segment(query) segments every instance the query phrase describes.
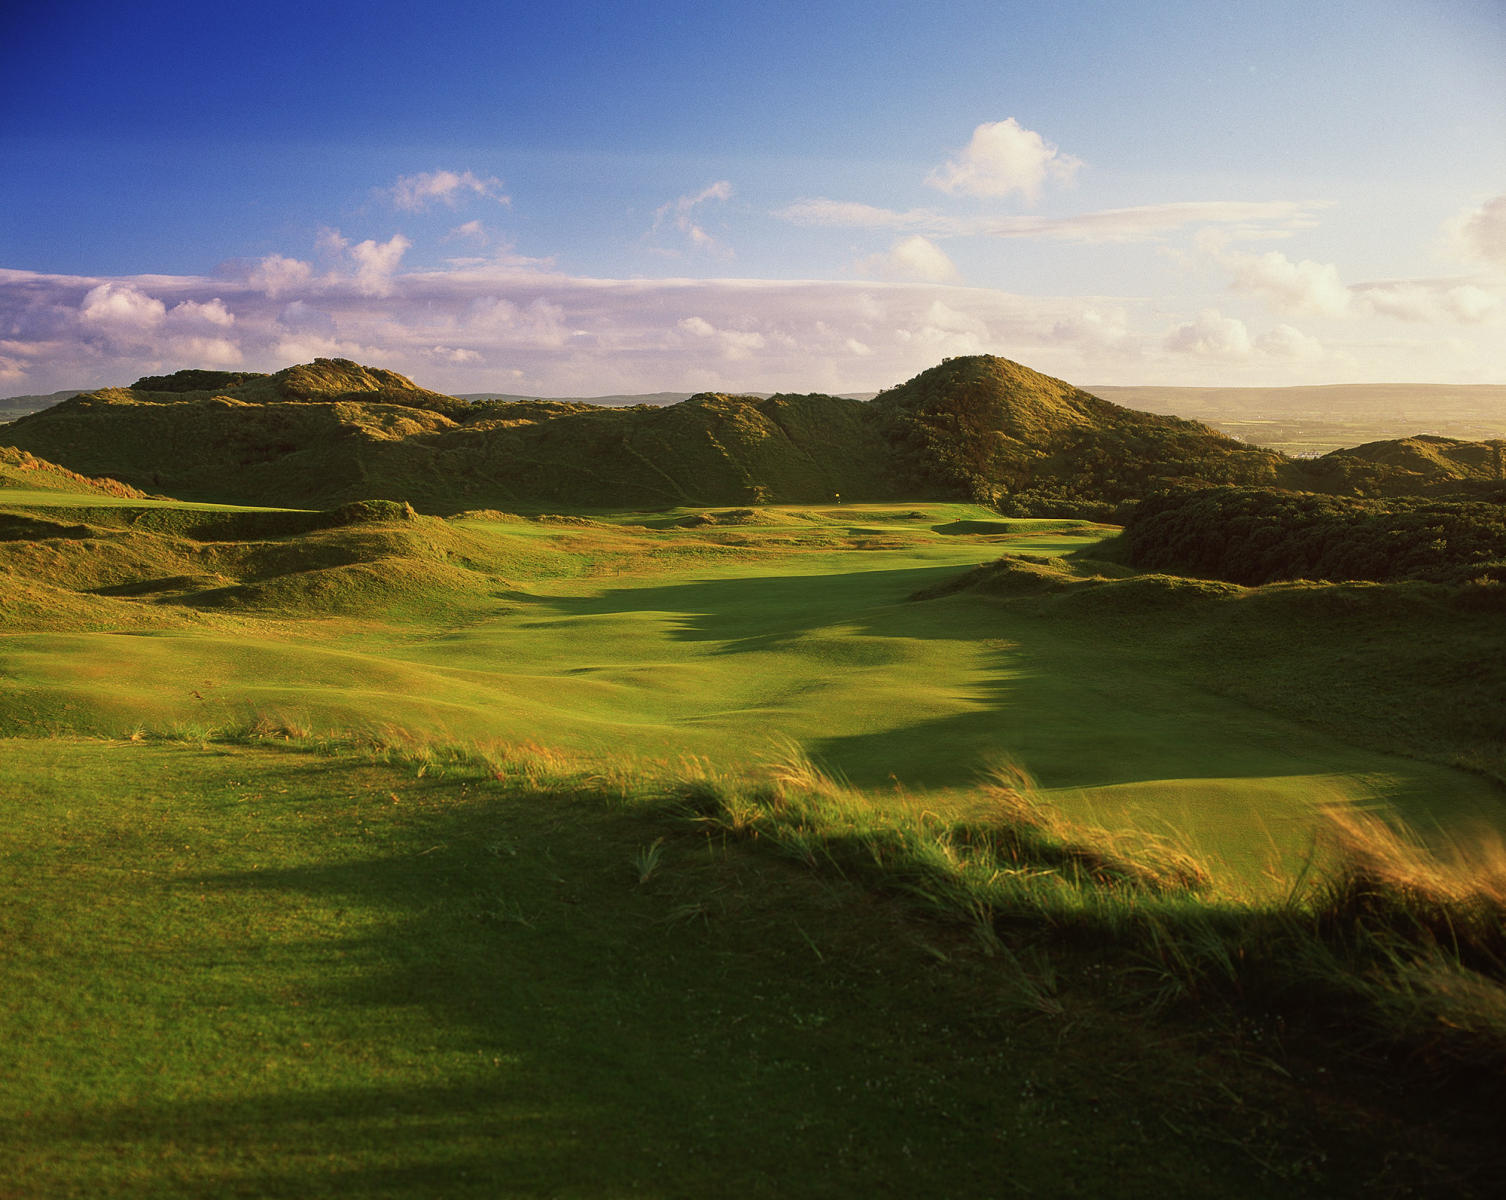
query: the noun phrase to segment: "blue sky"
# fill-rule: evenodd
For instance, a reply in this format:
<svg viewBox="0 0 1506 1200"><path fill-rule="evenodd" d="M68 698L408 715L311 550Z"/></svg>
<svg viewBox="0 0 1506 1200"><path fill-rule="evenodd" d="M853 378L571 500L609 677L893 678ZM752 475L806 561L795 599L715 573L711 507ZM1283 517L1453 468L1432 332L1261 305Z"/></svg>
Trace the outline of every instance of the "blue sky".
<svg viewBox="0 0 1506 1200"><path fill-rule="evenodd" d="M112 382L186 365L268 370L324 354L392 367L442 390L579 394L695 388L865 390L893 384L953 353L995 352L1080 383L1262 384L1386 380L1506 383L1506 4L1455 0L1217 4L348 4L21 3L0 19L0 394Z"/></svg>

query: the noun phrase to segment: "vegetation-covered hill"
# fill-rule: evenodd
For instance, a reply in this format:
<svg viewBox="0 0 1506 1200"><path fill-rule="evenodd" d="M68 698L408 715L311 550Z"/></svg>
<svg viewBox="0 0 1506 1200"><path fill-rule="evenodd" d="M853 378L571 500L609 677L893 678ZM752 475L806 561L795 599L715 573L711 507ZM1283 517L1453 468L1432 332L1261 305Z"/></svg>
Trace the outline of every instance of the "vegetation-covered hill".
<svg viewBox="0 0 1506 1200"><path fill-rule="evenodd" d="M1143 569L1176 571L1252 585L1286 579L1395 581L1416 580L1450 583L1506 581L1506 503L1485 501L1369 500L1262 489L1214 488L1170 492L1146 499L1130 516L1123 532L1128 561Z"/></svg>
<svg viewBox="0 0 1506 1200"><path fill-rule="evenodd" d="M1112 504L1180 482L1274 484L1294 479L1294 466L1274 452L1250 447L1195 422L1122 408L1065 383L998 357L978 356L948 360L872 401L896 454L895 480L901 493L963 495L1017 512Z"/></svg>
<svg viewBox="0 0 1506 1200"><path fill-rule="evenodd" d="M54 492L133 498L142 498L143 492L110 478L91 478L9 446L0 445L0 503L4 502L6 490Z"/></svg>
<svg viewBox="0 0 1506 1200"><path fill-rule="evenodd" d="M476 508L633 507L923 498L967 500L995 505L1006 513L1106 517L1122 502L1183 485L1271 486L1360 495L1448 493L1501 477L1503 443L1461 443L1423 437L1368 446L1304 463L1242 443L1194 422L1125 409L1003 358L976 356L948 360L867 402L826 395L733 396L706 392L674 405L609 408L578 402L530 400L472 402L428 391L395 373L342 360L318 360L269 375L191 370L81 395L4 427L0 440L83 473L112 476L132 485L203 501L328 507L363 498L403 499L434 513Z"/></svg>

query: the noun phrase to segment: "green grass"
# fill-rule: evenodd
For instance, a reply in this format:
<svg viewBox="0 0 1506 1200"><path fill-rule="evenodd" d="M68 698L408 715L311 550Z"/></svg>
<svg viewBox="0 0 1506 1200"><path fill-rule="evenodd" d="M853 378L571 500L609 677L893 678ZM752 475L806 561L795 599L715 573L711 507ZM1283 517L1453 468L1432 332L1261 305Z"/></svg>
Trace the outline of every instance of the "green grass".
<svg viewBox="0 0 1506 1200"><path fill-rule="evenodd" d="M1074 522L1004 521L966 505L712 511L713 525L679 525L704 510L552 521L494 517L341 525L255 541L196 540L163 516L160 533L140 530L148 514L79 540L0 544L33 588L48 579L72 605L85 602L67 583L87 582L95 629L66 608L54 621L21 612L0 644L0 729L125 735L138 728L249 728L268 721L316 731L393 730L447 741L503 739L590 754L701 755L741 770L794 743L856 785L890 791L897 805L965 806L968 787L1002 757L1025 764L1050 800L1076 818L1178 833L1196 853L1220 862L1245 882L1282 879L1304 853L1318 808L1337 801L1394 811L1423 826L1499 822L1500 796L1486 780L1382 751L1405 741L1356 746L1365 713L1326 732L1281 705L1209 693L1209 673L1225 623L1217 603L1197 601L1176 620L1157 622L1157 596L1132 579L1062 596L1053 609L966 590L918 602L910 597L1002 552L1045 559L1038 576L1059 591L1074 576L1051 557L1093 545L1103 532ZM1259 659L1278 613L1253 633L1241 680L1272 676L1267 692L1298 676L1288 658ZM1315 689L1310 704L1342 713L1343 699Z"/></svg>
<svg viewBox="0 0 1506 1200"><path fill-rule="evenodd" d="M1489 1144L1460 1097L1427 1093L1428 1068L1457 1083L1464 1046L1506 1046L1494 949L1468 890L1368 833L1346 876L1318 842L1340 812L1408 822L1438 851L1506 827L1490 760L1494 627L1441 593L1292 585L1257 590L1142 575L1088 557L1110 529L938 503L436 518L365 506L329 513L105 503L94 494L22 504L7 492L0 573L0 1079L0 1195L708 1195L935 1194L941 1162L947 1195L997 1195L1002 1178L1041 1194L1243 1195L1459 1192L1488 1177ZM1029 774L1027 814L985 780L1003 763ZM1377 1046L1408 1050L1399 1071Z"/></svg>
<svg viewBox="0 0 1506 1200"><path fill-rule="evenodd" d="M0 1168L8 1195L702 1196L709 1195L999 1194L1001 1179L1025 1193L1232 1196L1365 1194L1374 1181L1467 1188L1479 1154L1444 1122L1404 1114L1374 1086L1347 1081L1343 1106L1313 1102L1339 1082L1273 1046L1219 1053L1097 998L1092 956L1048 966L1036 952L920 920L856 885L783 864L753 841L666 819L652 795L653 764L606 778L515 755L475 766L423 751L395 764L242 745L30 739L4 743L6 838L0 862L0 954L6 985L0 1016Z"/></svg>

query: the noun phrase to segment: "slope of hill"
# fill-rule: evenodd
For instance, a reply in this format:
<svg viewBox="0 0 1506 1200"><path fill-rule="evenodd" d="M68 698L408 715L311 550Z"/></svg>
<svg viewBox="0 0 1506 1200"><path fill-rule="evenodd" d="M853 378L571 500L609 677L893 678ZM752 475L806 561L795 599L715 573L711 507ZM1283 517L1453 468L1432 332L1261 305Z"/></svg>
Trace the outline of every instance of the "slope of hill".
<svg viewBox="0 0 1506 1200"><path fill-rule="evenodd" d="M1247 446L1192 421L1124 409L1065 383L1003 359L977 356L950 360L877 397L872 405L886 414L888 428L902 464L900 475L914 489L966 495L1014 510L1118 502L1180 482L1274 484L1295 482L1292 465L1276 453Z"/></svg>
<svg viewBox="0 0 1506 1200"><path fill-rule="evenodd" d="M917 498L964 499L997 505L1009 513L1104 517L1118 504L1168 487L1192 484L1272 486L1376 495L1445 490L1499 475L1499 450L1417 443L1410 451L1370 447L1306 464L1239 442L1193 421L1125 409L1005 359L975 356L950 359L867 402L825 395L733 396L706 392L675 404L609 408L577 401L493 400L473 402L429 391L390 371L327 358L270 374L186 371L78 396L4 427L0 441L81 472L198 500L326 507L362 498L405 500L435 513L486 507L634 507Z"/></svg>
<svg viewBox="0 0 1506 1200"><path fill-rule="evenodd" d="M1498 490L1506 485L1506 440L1466 441L1430 435L1420 435L1406 438L1372 442L1350 449L1339 450L1302 464L1303 475L1312 490L1380 496L1420 495Z"/></svg>
<svg viewBox="0 0 1506 1200"><path fill-rule="evenodd" d="M82 393L86 389L68 389L47 394L22 395L5 398L0 398L0 422L9 421L52 406Z"/></svg>
<svg viewBox="0 0 1506 1200"><path fill-rule="evenodd" d="M110 478L91 478L9 446L0 445L0 502L4 501L6 490L96 495L126 498L143 498L143 492Z"/></svg>

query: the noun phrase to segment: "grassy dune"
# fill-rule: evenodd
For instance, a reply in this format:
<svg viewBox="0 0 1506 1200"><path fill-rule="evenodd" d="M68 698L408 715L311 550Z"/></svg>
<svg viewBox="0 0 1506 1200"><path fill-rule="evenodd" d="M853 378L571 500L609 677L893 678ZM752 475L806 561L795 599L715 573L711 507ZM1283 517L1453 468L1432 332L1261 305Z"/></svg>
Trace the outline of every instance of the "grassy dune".
<svg viewBox="0 0 1506 1200"><path fill-rule="evenodd" d="M1498 668L1477 666L1493 618L1432 591L1292 585L1255 589L1137 574L1098 557L1109 528L940 503L427 517L390 503L315 512L178 505L0 492L0 941L5 987L0 1172L15 1194L702 1195L732 1179L748 1195L926 1194L946 1162L948 1195L998 1195L1001 1178L1044 1194L1245 1195L1469 1192L1490 1177L1490 1134L1418 1083L1435 1062L1498 1065L1506 1039L1493 935L1502 901L1369 834L1333 841L1367 814L1410 824L1437 852L1506 830L1489 710ZM1411 1065L1388 1077L1377 1044L1406 1047ZM1442 928L1454 930L1456 958L1436 958Z"/></svg>
<svg viewBox="0 0 1506 1200"><path fill-rule="evenodd" d="M77 614L15 620L0 649L8 686L0 703L0 729L124 735L140 730L282 727L302 732L391 731L454 742L503 741L554 747L589 756L690 754L746 769L793 743L855 785L893 792L896 802L965 807L971 783L1001 758L1024 764L1048 798L1076 816L1180 832L1197 852L1226 860L1247 880L1300 859L1316 808L1337 801L1394 809L1429 826L1494 815L1500 803L1488 782L1315 729L1274 704L1211 694L1203 664L1167 649L1155 626L1120 632L1148 606L1134 579L1114 580L1085 565L1094 595L1069 594L1073 571L1048 565L1056 555L1089 552L1103 531L1066 522L1011 521L962 505L711 511L527 521L495 515L354 522L256 541L213 541L213 523L189 538L165 518L145 533L150 511L85 537L4 545L29 580L92 585L70 600L98 606L96 629L81 629ZM1041 558L1058 613L977 588L913 599L1004 551ZM1177 609L1178 637L1223 621L1216 603Z"/></svg>

